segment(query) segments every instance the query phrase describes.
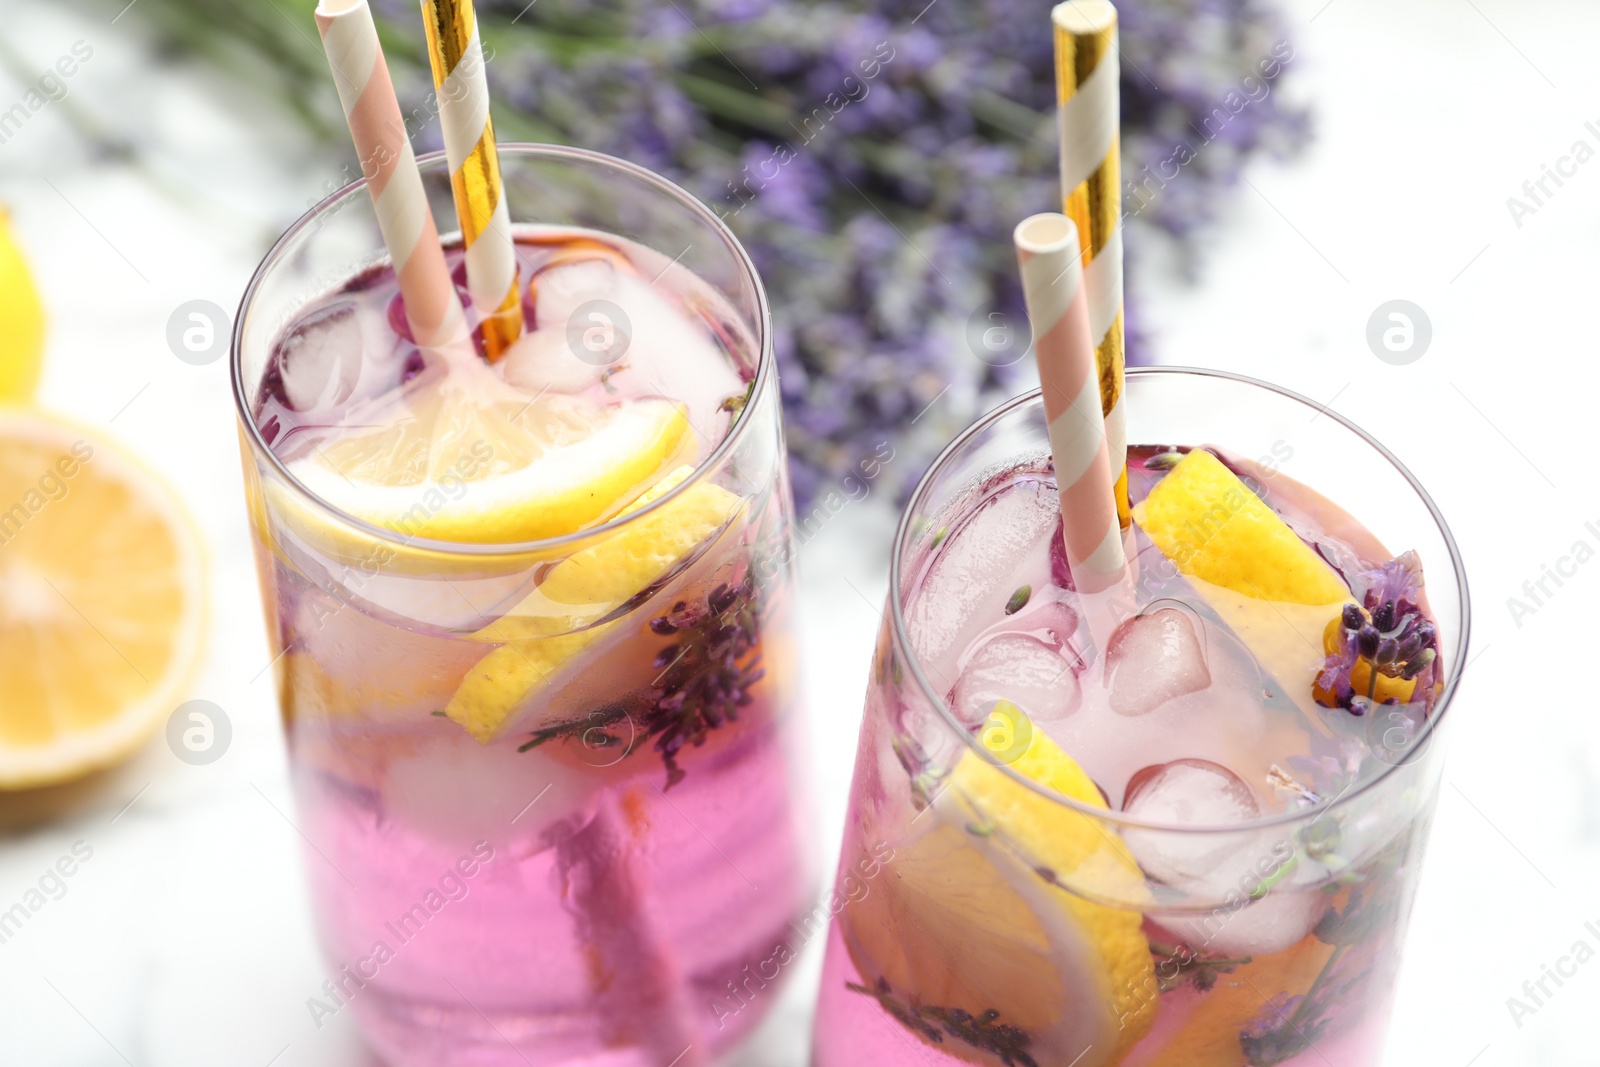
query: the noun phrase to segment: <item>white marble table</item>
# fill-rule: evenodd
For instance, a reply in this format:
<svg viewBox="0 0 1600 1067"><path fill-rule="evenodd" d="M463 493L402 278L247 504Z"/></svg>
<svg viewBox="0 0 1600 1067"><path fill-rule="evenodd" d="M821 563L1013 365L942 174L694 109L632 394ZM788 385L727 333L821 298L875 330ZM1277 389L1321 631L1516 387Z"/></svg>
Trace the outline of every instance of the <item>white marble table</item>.
<svg viewBox="0 0 1600 1067"><path fill-rule="evenodd" d="M1595 412L1594 264L1600 244L1600 163L1580 165L1519 227L1505 201L1583 140L1600 149L1600 75L1591 58L1600 10L1582 0L1330 0L1294 0L1295 93L1315 101L1320 139L1293 167L1257 166L1217 232L1200 281L1187 286L1146 257L1146 303L1167 359L1261 374L1336 405L1409 462L1453 521L1471 570L1477 610L1471 679L1454 714L1452 752L1390 1043L1390 1064L1571 1067L1595 1063L1589 1007L1600 992L1600 965L1582 967L1537 1013L1513 1021L1505 1001L1583 938L1600 910L1584 879L1600 873L1600 723L1589 678L1596 628L1581 598L1600 593L1600 566L1585 566L1533 614L1514 620L1506 602L1581 539L1599 547L1600 505L1588 467ZM212 554L212 639L194 694L223 706L236 729L228 756L206 768L182 765L158 742L129 765L79 787L0 802L0 906L14 901L79 840L94 851L55 899L0 948L0 1063L22 1067L263 1067L356 1067L365 1059L344 1015L315 1030L303 1002L324 978L310 935L253 576L250 569L225 366L179 363L163 341L168 314L197 297L231 309L265 243L338 166L306 149L291 123L212 70L150 52L134 11L113 22L122 0L69 7L5 0L7 49L40 72L82 40L92 48L61 101L46 106L0 144L0 193L31 253L54 319L42 403L111 430L169 474L201 524ZM802 621L825 850L837 843L884 567L893 514L875 498L841 512L805 549ZM1431 351L1402 368L1374 359L1362 340L1370 311L1394 297L1421 304L1434 324ZM741 1063L799 1067L819 959L811 952L774 1020ZM116 134L137 130L141 163L93 155L72 116ZM0 74L0 110L27 88Z"/></svg>

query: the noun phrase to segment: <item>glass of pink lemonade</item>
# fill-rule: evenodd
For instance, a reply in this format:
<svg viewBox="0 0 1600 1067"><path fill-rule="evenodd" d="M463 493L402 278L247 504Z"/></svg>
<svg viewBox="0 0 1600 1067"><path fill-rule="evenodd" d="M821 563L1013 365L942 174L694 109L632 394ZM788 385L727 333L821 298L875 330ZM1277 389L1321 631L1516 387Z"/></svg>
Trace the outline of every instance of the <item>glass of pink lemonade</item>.
<svg viewBox="0 0 1600 1067"><path fill-rule="evenodd" d="M563 148L506 144L499 153L521 276L524 336L495 362L416 346L367 196L359 183L332 196L289 230L266 257L243 300L232 351L248 499L300 827L330 979L308 1005L316 1015L349 1009L376 1050L393 1066L710 1063L752 1028L776 995L737 1013L709 1010L750 967L771 959L812 886L797 773L788 488L766 298L748 256L716 218L675 185L620 160ZM454 218L446 162L439 155L420 162L436 218ZM466 299L459 238L446 235L447 256Z"/></svg>
<svg viewBox="0 0 1600 1067"><path fill-rule="evenodd" d="M968 429L935 463L910 500L894 548L888 604L869 685L839 875L849 901L832 922L816 1027L815 1067L982 1064L992 1067L1367 1067L1377 1062L1440 776L1436 731L1458 684L1468 640L1468 590L1447 525L1409 472L1360 429L1296 395L1247 379L1201 370L1141 370L1126 376L1133 562L1127 585L1107 598L1080 598L1067 565L1044 410L1038 392L1009 403Z"/></svg>

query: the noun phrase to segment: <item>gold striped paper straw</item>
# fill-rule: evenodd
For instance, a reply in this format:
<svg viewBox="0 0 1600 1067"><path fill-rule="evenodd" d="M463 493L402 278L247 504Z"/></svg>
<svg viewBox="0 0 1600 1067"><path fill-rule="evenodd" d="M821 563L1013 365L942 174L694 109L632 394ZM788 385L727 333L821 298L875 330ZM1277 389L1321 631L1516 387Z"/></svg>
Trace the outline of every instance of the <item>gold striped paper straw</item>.
<svg viewBox="0 0 1600 1067"><path fill-rule="evenodd" d="M494 137L481 41L472 0L421 0L446 155L451 171L453 193L464 241L468 288L474 306L483 318L484 351L492 363L522 335L521 295L516 259Z"/></svg>
<svg viewBox="0 0 1600 1067"><path fill-rule="evenodd" d="M1100 395L1113 471L1118 472L1115 489L1118 522L1125 531L1131 522L1126 471L1126 414L1122 402L1125 369L1121 225L1119 77L1117 11L1109 0L1069 0L1053 8L1064 212L1079 229L1091 334L1095 341Z"/></svg>

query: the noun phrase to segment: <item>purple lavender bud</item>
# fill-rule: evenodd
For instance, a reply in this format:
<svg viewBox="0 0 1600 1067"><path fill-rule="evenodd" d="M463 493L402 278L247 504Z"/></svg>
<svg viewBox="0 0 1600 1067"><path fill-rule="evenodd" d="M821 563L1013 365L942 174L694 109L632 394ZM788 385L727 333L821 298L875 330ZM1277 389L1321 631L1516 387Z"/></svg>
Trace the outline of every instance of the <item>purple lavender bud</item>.
<svg viewBox="0 0 1600 1067"><path fill-rule="evenodd" d="M721 584L711 594L708 601L712 613L720 615L728 611L737 600L737 594L726 584Z"/></svg>

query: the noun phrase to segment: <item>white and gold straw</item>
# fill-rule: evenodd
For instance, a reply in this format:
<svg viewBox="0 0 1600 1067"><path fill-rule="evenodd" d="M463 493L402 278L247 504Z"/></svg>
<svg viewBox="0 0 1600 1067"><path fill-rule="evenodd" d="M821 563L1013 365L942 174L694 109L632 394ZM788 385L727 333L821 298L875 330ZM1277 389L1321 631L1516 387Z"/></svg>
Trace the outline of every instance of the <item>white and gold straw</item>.
<svg viewBox="0 0 1600 1067"><path fill-rule="evenodd" d="M1053 8L1064 212L1079 229L1091 334L1095 342L1100 395L1112 467L1116 474L1116 505L1120 527L1126 529L1131 521L1126 473L1126 416L1122 403L1125 357L1124 342L1119 123L1120 119L1117 11L1109 0L1069 0Z"/></svg>
<svg viewBox="0 0 1600 1067"><path fill-rule="evenodd" d="M516 260L491 119L484 57L472 0L421 0L443 138L465 250L468 291L483 323L484 354L493 362L522 335L521 298Z"/></svg>

